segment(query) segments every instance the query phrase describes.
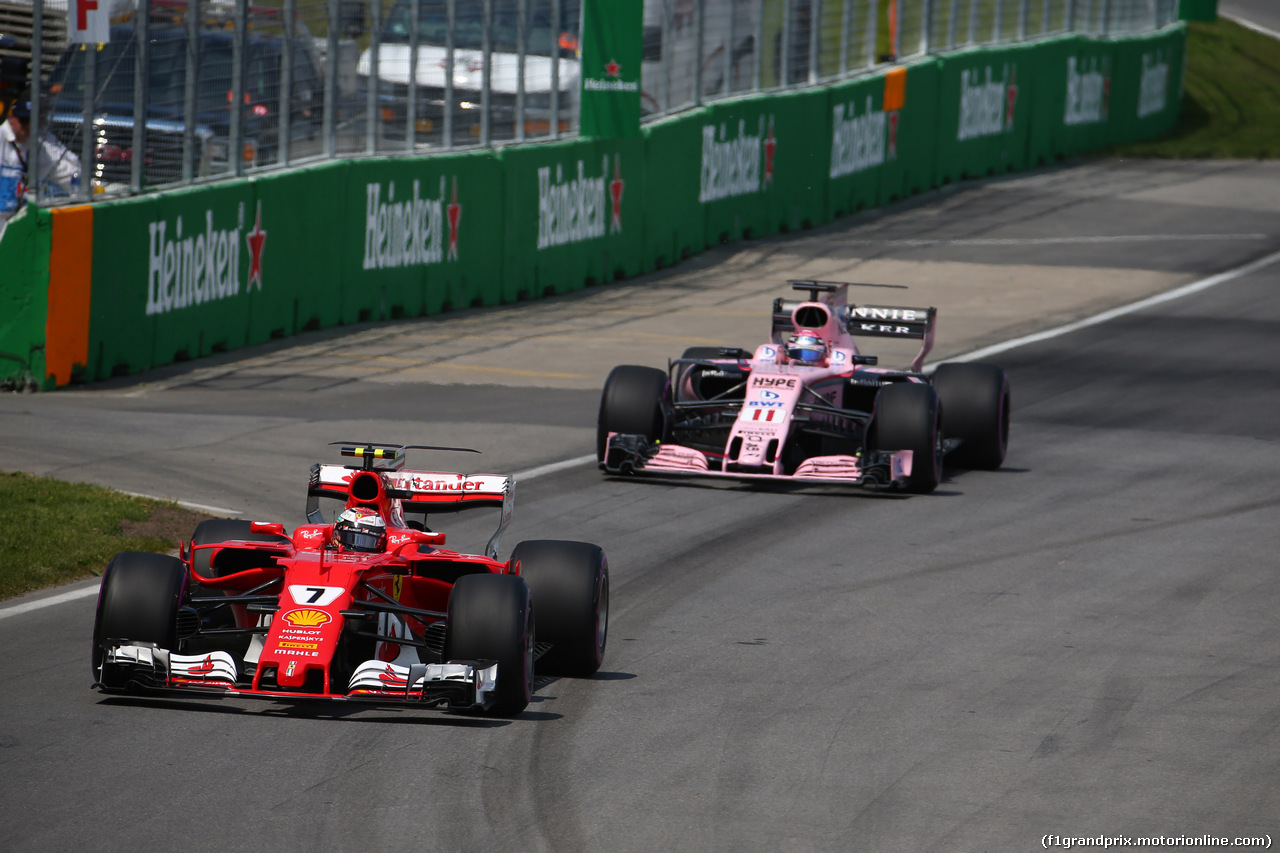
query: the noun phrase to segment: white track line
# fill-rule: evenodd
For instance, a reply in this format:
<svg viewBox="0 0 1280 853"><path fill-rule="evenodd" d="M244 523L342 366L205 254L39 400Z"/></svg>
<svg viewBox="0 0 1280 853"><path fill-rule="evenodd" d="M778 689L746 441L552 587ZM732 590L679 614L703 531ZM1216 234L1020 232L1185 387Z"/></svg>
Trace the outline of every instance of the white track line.
<svg viewBox="0 0 1280 853"><path fill-rule="evenodd" d="M1029 344L1057 337L1156 305L1175 300L1255 272L1280 261L1280 250L1248 264L1121 307L1102 312L1091 317L1038 333L981 349L947 360L954 362L974 361ZM24 603L0 607L0 620L13 616L97 594L98 588L94 586ZM596 463L595 453L536 467L513 475L516 480L527 480L557 472ZM177 502L180 505L231 513L235 511ZM924 369L930 373L938 365L932 364Z"/></svg>
<svg viewBox="0 0 1280 853"><path fill-rule="evenodd" d="M1280 40L1280 32L1273 30L1246 19L1232 15L1220 15L1246 28L1274 39Z"/></svg>
<svg viewBox="0 0 1280 853"><path fill-rule="evenodd" d="M910 247L959 246L1031 246L1065 244L1102 244L1136 242L1171 242L1233 240L1267 240L1271 235L1263 233L1235 233L1231 234L1164 234L1142 235L1113 235L1066 237L1010 238L965 238L949 239L915 238L879 240L867 239L840 241L842 245Z"/></svg>
<svg viewBox="0 0 1280 853"><path fill-rule="evenodd" d="M216 515L230 515L235 516L242 515L243 511L195 503L163 497L126 491L121 493L129 496L168 503L173 503L184 508Z"/></svg>
<svg viewBox="0 0 1280 853"><path fill-rule="evenodd" d="M1257 271L1280 261L1280 250L1245 265L1129 304L1105 311L1087 318L1044 331L980 349L945 361L964 362L980 360L1022 346L1054 338L1150 307L1182 298ZM936 369L936 363L926 367L926 372Z"/></svg>

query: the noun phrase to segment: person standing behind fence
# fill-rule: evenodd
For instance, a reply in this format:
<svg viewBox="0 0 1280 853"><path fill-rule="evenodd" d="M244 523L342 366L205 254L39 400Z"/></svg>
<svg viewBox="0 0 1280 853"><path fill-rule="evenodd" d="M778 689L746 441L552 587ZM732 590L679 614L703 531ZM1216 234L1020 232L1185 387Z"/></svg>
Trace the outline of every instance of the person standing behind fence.
<svg viewBox="0 0 1280 853"><path fill-rule="evenodd" d="M0 236L2 236L8 221L19 209L25 198L31 136L30 119L30 94L25 92L12 105L6 120L0 127ZM65 147L49 132L35 134L42 145L38 165L40 171L39 186L42 195L71 194L79 188L81 165L79 158Z"/></svg>

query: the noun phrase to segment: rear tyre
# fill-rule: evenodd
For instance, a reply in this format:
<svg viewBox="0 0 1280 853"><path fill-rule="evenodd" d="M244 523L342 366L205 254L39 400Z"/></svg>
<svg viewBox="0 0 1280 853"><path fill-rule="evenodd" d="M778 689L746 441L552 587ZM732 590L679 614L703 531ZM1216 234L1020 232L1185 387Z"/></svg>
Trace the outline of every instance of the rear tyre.
<svg viewBox="0 0 1280 853"><path fill-rule="evenodd" d="M512 554L511 561L519 563L520 573L530 588L536 614L535 630L539 643L550 643L552 648L536 663L539 673L585 677L593 674L601 667L607 640L609 601L609 583L607 559L601 548L588 543L553 540L531 540L518 543Z"/></svg>
<svg viewBox="0 0 1280 853"><path fill-rule="evenodd" d="M457 661L497 660L497 680L493 703L486 713L497 716L513 716L524 710L531 700L533 685L533 654L534 634L533 611L529 587L521 577L509 575L473 574L460 577L452 588L448 608L448 626L445 660Z"/></svg>
<svg viewBox="0 0 1280 853"><path fill-rule="evenodd" d="M907 490L916 493L928 493L934 491L941 480L940 429L940 407L937 393L932 386L920 383L900 383L884 386L877 395L874 417L875 448L883 451L913 450L912 470L907 483Z"/></svg>
<svg viewBox="0 0 1280 853"><path fill-rule="evenodd" d="M666 412L671 396L669 377L665 372L655 368L622 364L614 368L606 380L599 410L597 430L597 460L603 464L608 433L641 434L651 441L660 441L665 438Z"/></svg>
<svg viewBox="0 0 1280 853"><path fill-rule="evenodd" d="M1006 455L1009 436L1010 404L1010 384L1006 372L999 366L975 363L946 363L938 366L932 381L941 402L944 437L961 438L963 442L947 456L948 463L964 468L995 470L1001 466Z"/></svg>
<svg viewBox="0 0 1280 853"><path fill-rule="evenodd" d="M178 612L187 595L188 575L183 563L175 557L145 552L122 552L112 559L103 575L94 624L91 663L95 680L101 681L106 640L126 640L138 643L150 643L167 650L176 650Z"/></svg>

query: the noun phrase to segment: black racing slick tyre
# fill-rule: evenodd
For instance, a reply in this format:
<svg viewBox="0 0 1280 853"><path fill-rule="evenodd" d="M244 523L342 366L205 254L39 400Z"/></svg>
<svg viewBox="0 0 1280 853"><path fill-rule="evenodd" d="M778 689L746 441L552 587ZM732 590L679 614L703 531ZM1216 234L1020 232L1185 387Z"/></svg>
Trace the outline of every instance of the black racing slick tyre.
<svg viewBox="0 0 1280 853"><path fill-rule="evenodd" d="M665 440L666 412L671 396L669 377L665 372L655 368L631 365L621 365L614 368L607 378L602 395L597 424L597 461L604 463L606 443L609 433L641 434L651 441Z"/></svg>
<svg viewBox="0 0 1280 853"><path fill-rule="evenodd" d="M517 575L471 574L459 578L452 588L448 606L448 625L445 659L451 661L498 661L497 681L492 704L487 713L497 716L513 716L523 711L531 701L533 688L534 629L532 600L528 584Z"/></svg>
<svg viewBox="0 0 1280 853"><path fill-rule="evenodd" d="M535 607L535 631L539 644L550 644L551 648L537 662L538 673L584 677L593 675L601 667L607 641L609 602L609 579L607 558L601 548L588 543L554 540L531 540L518 543L512 554L512 561L519 564L520 575L529 586Z"/></svg>
<svg viewBox="0 0 1280 853"><path fill-rule="evenodd" d="M1002 465L1007 452L1010 420L1010 384L1006 372L998 366L978 363L945 363L938 366L932 380L942 406L943 435L947 438L961 438L961 444L947 456L947 462L961 468L996 470Z"/></svg>
<svg viewBox="0 0 1280 853"><path fill-rule="evenodd" d="M907 490L916 493L928 493L935 490L941 479L940 408L937 392L931 385L917 383L896 383L881 388L876 399L874 418L875 448L884 451L913 450L912 470L907 482Z"/></svg>
<svg viewBox="0 0 1280 853"><path fill-rule="evenodd" d="M151 643L163 649L176 650L178 613L187 595L189 577L184 564L176 557L144 552L121 552L112 559L103 575L97 605L93 635L91 662L95 680L101 681L102 666L108 640L125 640L137 643Z"/></svg>

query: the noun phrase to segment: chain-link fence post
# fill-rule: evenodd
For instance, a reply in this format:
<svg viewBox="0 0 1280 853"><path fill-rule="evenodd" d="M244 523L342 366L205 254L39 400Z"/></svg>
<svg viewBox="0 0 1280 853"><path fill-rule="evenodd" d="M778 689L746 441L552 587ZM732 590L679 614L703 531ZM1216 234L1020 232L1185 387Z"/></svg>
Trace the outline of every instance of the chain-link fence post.
<svg viewBox="0 0 1280 853"><path fill-rule="evenodd" d="M483 12L482 60L483 64L482 75L480 141L482 145L487 146L491 138L490 110L492 101L491 96L493 49L493 7L492 0L483 0L482 8Z"/></svg>
<svg viewBox="0 0 1280 853"><path fill-rule="evenodd" d="M43 76L42 72L43 52L43 0L34 0L33 21L32 57L30 67L31 81L31 103L30 126L34 131L38 140L41 126L43 101ZM34 201L39 201L39 170L43 145L35 144L29 146L27 167L26 186ZM86 183L90 179L91 169L82 159L81 166L81 184Z"/></svg>
<svg viewBox="0 0 1280 853"><path fill-rule="evenodd" d="M291 129L293 113L293 90L294 42L296 34L296 0L284 0L283 14L284 18L283 25L282 63L277 104L278 121L276 155L277 165L287 166L291 158Z"/></svg>
<svg viewBox="0 0 1280 853"><path fill-rule="evenodd" d="M81 150L80 155L82 175L81 186L77 194L85 199L91 198L93 179L96 173L94 127L94 115L96 111L97 89L97 44L89 43L80 46L85 53L85 67L83 84L81 130ZM38 149L43 146L32 144L31 149ZM32 69L37 74L39 69Z"/></svg>
<svg viewBox="0 0 1280 853"><path fill-rule="evenodd" d="M322 134L322 150L326 158L333 158L336 152L337 116L339 105L338 99L339 29L339 0L328 0L327 15L327 28L324 93L323 99Z"/></svg>
<svg viewBox="0 0 1280 853"><path fill-rule="evenodd" d="M133 104L134 122L132 130L130 172L130 186L132 193L142 192L144 177L143 167L146 161L146 129L148 112L147 99L149 80L150 0L138 0L136 15L137 25L135 29L137 41L135 57Z"/></svg>
<svg viewBox="0 0 1280 853"><path fill-rule="evenodd" d="M366 88L366 108L365 147L366 153L372 154L377 151L377 140L380 118L379 92L382 73L380 61L381 0L372 0L369 4L371 38L368 53L370 65Z"/></svg>
<svg viewBox="0 0 1280 853"><path fill-rule="evenodd" d="M199 8L199 0L193 0L188 5L184 22L186 38L184 66L183 123L182 146L182 184L189 184L194 180L196 156L196 121L195 98L199 56L198 24Z"/></svg>

